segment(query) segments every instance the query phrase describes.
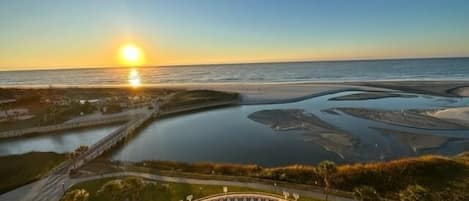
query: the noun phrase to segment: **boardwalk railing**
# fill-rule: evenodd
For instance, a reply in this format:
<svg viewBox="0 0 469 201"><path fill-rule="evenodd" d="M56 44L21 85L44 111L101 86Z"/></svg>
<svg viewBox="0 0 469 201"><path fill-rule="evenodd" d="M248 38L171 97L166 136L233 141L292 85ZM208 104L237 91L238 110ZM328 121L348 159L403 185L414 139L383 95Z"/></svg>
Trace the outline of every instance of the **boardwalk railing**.
<svg viewBox="0 0 469 201"><path fill-rule="evenodd" d="M147 113L149 114L140 115L134 119L130 121L121 127L115 130L108 135L92 145L87 151L74 160L74 168L78 168L99 156L106 151L118 143L132 133L152 117L152 113Z"/></svg>

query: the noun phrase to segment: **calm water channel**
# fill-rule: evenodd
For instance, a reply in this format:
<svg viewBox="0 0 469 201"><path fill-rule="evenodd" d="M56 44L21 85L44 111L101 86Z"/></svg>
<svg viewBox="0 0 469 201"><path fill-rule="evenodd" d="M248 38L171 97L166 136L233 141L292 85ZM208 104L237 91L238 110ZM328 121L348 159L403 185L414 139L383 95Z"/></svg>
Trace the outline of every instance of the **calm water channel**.
<svg viewBox="0 0 469 201"><path fill-rule="evenodd" d="M280 104L238 106L182 115L161 119L153 122L143 129L129 141L113 150L109 155L110 159L126 161L159 160L171 160L188 162L205 161L237 163L254 163L266 166L271 166L293 164L315 164L323 160L332 160L340 163L358 161L375 161L428 153L453 154L469 149L469 129L440 129L436 130L415 128L388 124L352 116L339 111L329 112L324 110L341 107L378 109L383 110L428 109L469 106L469 98L451 98L431 96L394 97L369 100L342 101L333 101L328 99L360 92L341 92L292 103ZM359 144L352 147L358 157L350 158L345 157L330 147L315 141L308 137L310 131L299 129L284 131L276 131L269 126L252 120L248 116L255 112L266 110L285 110L288 109L301 109L306 114L313 115L345 133L359 140ZM108 127L80 130L42 136L21 138L0 141L0 155L6 155L23 153L31 151L46 151L65 152L70 151L82 144L91 144L118 127L110 126ZM439 136L446 141L441 146L415 151L409 150L409 142L398 139L393 135L380 132L377 128L383 128L423 135Z"/></svg>

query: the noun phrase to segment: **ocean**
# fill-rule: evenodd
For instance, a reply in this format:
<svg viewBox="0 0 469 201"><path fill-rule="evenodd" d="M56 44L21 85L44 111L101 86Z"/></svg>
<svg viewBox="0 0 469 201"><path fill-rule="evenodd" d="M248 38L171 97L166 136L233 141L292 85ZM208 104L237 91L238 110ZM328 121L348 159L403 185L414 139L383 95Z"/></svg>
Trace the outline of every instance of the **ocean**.
<svg viewBox="0 0 469 201"><path fill-rule="evenodd" d="M55 70L13 71L6 71L0 72L0 87L30 86L35 87L60 86L121 86L136 83L140 85L149 85L188 83L261 83L284 82L334 82L357 81L398 80L469 80L469 58L445 58L443 59L407 59L385 60L345 61L299 62L242 64L197 65L189 66L143 67L134 68L128 67L110 68L77 69Z"/></svg>

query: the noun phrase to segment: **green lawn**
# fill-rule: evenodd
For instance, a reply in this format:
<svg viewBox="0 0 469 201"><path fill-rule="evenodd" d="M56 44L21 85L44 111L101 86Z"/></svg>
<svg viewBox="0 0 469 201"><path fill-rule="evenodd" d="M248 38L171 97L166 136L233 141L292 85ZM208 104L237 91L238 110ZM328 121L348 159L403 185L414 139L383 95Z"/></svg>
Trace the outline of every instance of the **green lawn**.
<svg viewBox="0 0 469 201"><path fill-rule="evenodd" d="M19 155L4 156L0 157L0 193L3 193L18 187L36 180L47 173L50 170L65 160L66 160L66 155L49 152L33 152Z"/></svg>
<svg viewBox="0 0 469 201"><path fill-rule="evenodd" d="M161 201L174 201L185 200L185 196L192 194L195 199L215 194L223 193L223 186L211 185L200 185L180 183L173 183L145 180L148 182L143 191L142 196L143 199L140 201L152 201L156 200ZM84 189L90 193L89 201L108 201L109 195L102 194L98 194L97 192L103 184L109 181L117 179L118 178L107 178L105 179L101 179L84 182L76 185L68 190L70 191L76 189ZM230 186L228 189L231 192L267 192L265 191L248 188ZM301 197L299 200L302 201L320 201L315 199Z"/></svg>

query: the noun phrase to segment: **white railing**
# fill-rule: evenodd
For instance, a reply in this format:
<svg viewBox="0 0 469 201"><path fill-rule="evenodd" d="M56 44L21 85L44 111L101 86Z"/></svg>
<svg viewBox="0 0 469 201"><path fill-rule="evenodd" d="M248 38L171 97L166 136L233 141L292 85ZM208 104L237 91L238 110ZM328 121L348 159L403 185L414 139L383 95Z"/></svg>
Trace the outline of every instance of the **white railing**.
<svg viewBox="0 0 469 201"><path fill-rule="evenodd" d="M284 201L285 199L279 195L272 194L261 192L230 192L230 193L223 194L225 193L216 194L201 198L194 200L195 201L208 201L229 200L237 200L241 201L245 200L249 201L254 200L258 201L259 200Z"/></svg>

